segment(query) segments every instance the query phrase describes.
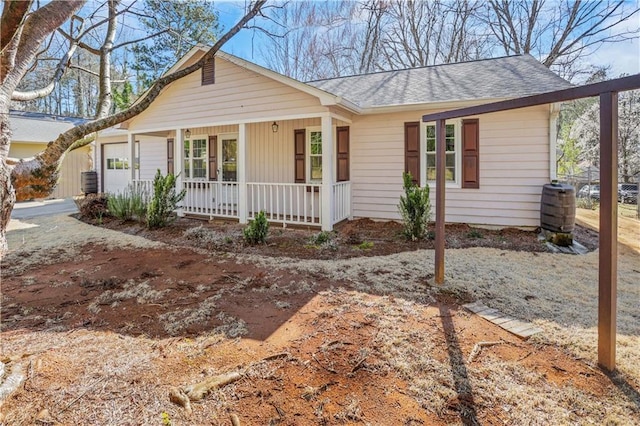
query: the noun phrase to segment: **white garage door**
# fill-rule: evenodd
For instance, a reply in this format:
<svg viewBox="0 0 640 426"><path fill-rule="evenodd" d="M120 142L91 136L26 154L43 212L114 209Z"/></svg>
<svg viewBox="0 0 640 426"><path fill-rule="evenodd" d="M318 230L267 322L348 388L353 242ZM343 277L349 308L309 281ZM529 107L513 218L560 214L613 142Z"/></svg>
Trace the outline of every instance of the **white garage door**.
<svg viewBox="0 0 640 426"><path fill-rule="evenodd" d="M123 191L128 185L130 177L130 165L127 143L117 143L113 144L107 144L103 145L104 192L114 193Z"/></svg>

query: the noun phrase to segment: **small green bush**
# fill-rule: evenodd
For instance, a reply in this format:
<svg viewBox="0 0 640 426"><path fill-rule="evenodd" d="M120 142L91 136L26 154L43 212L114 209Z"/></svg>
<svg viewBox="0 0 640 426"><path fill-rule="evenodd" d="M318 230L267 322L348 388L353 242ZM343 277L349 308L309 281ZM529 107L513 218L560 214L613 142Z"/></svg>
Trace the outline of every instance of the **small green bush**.
<svg viewBox="0 0 640 426"><path fill-rule="evenodd" d="M467 237L471 239L480 239L484 238L483 234L479 230L475 229L472 229L467 233Z"/></svg>
<svg viewBox="0 0 640 426"><path fill-rule="evenodd" d="M321 232L312 236L309 240L309 244L319 246L329 242L332 238L332 233L328 231L321 231Z"/></svg>
<svg viewBox="0 0 640 426"><path fill-rule="evenodd" d="M252 245L261 243L262 244L266 242L267 237L269 228L269 224L264 211L260 211L253 221L243 230L243 235L246 242Z"/></svg>
<svg viewBox="0 0 640 426"><path fill-rule="evenodd" d="M107 204L110 214L117 218L125 221L135 219L142 221L144 221L146 215L148 194L141 188L128 185L124 191L114 194L109 194Z"/></svg>
<svg viewBox="0 0 640 426"><path fill-rule="evenodd" d="M403 173L403 181L404 195L400 196L399 211L403 220L404 229L403 231L405 236L413 241L424 238L428 221L430 217L430 213L429 186L422 188L412 182L412 177L410 173Z"/></svg>
<svg viewBox="0 0 640 426"><path fill-rule="evenodd" d="M373 248L374 244L373 242L368 241L364 241L358 245L358 249L363 250L369 250Z"/></svg>
<svg viewBox="0 0 640 426"><path fill-rule="evenodd" d="M164 177L158 168L153 183L153 194L147 210L147 227L151 229L163 227L175 220L175 216L174 212L178 206L178 203L184 199L186 192L184 189L176 194L176 176L170 173Z"/></svg>

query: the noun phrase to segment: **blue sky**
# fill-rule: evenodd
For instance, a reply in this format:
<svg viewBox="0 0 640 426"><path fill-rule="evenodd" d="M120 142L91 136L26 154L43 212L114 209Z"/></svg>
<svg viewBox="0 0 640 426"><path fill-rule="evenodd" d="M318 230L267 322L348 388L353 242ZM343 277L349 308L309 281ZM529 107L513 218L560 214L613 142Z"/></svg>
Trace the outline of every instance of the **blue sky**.
<svg viewBox="0 0 640 426"><path fill-rule="evenodd" d="M587 64L597 66L606 65L610 66L610 77L616 77L623 73L630 74L640 74L640 40L635 39L628 41L609 44L601 47L586 59ZM264 66L258 52L262 45L264 36L260 31L243 29L224 46L222 50ZM228 29L240 19L245 6L245 2L227 1L219 1L215 3L219 11L219 19L223 26ZM628 23L628 29L640 29L640 14L636 14Z"/></svg>

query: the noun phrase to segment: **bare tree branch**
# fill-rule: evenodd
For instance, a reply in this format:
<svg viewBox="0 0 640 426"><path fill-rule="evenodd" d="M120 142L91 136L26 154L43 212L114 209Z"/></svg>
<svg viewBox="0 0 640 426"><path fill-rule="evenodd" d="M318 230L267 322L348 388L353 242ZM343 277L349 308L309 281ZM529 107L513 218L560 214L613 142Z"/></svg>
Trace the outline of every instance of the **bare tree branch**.
<svg viewBox="0 0 640 426"><path fill-rule="evenodd" d="M0 53L3 53L5 49L11 42L18 32L30 9L31 8L32 0L25 1L21 0L6 0L0 20L3 23L0 27Z"/></svg>
<svg viewBox="0 0 640 426"><path fill-rule="evenodd" d="M21 163L14 168L11 175L17 192L17 198L20 200L40 197L49 194L55 185L57 178L56 170L66 151L77 141L88 135L113 126L136 116L148 108L167 85L200 69L207 63L212 60L221 47L247 24L252 19L256 16L264 4L266 0L261 0L253 3L245 16L236 23L228 32L224 34L204 56L194 64L164 76L157 80L147 92L130 108L107 117L97 119L77 126L59 135L57 139L50 143L45 150L30 161Z"/></svg>

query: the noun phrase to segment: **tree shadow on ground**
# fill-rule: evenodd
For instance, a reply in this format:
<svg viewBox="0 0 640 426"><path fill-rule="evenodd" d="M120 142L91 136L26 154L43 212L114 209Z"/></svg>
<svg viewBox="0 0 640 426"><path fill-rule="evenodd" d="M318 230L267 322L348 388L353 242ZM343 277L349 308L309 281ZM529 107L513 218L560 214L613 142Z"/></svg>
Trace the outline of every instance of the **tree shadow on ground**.
<svg viewBox="0 0 640 426"><path fill-rule="evenodd" d="M457 333L452 318L452 314L449 308L445 305L440 305L440 316L442 324L449 357L449 361L457 395L457 410L459 414L461 422L466 426L474 426L479 424L477 417L476 406L474 399L472 386L469 377L463 354L459 343Z"/></svg>

